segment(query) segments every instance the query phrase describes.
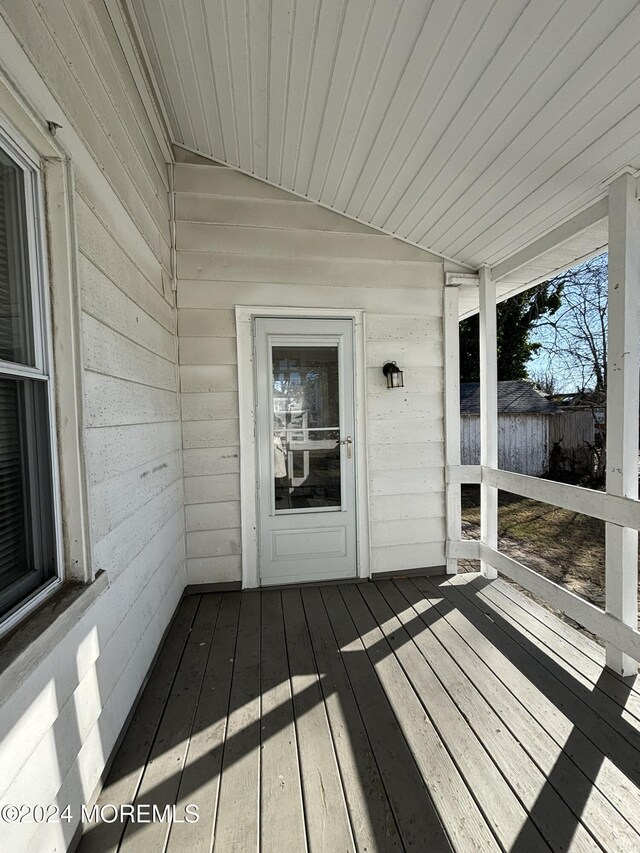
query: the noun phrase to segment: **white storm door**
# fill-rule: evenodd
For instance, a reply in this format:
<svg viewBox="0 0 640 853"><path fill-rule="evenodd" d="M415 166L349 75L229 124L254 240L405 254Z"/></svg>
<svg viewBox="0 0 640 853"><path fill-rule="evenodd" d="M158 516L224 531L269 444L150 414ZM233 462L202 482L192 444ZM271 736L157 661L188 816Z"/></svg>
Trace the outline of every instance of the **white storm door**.
<svg viewBox="0 0 640 853"><path fill-rule="evenodd" d="M256 318L255 323L255 358L257 401L259 568L261 585L283 584L356 577L356 542L353 324L351 320Z"/></svg>

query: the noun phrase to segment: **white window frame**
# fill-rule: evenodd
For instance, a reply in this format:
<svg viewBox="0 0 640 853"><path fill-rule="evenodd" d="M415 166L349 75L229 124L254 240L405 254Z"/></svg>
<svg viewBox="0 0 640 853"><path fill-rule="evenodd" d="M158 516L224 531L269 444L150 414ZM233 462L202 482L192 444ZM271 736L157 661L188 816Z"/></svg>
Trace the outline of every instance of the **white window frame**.
<svg viewBox="0 0 640 853"><path fill-rule="evenodd" d="M24 174L24 189L27 250L34 363L33 367L0 360L0 376L28 379L47 385L48 443L50 462L48 474L50 493L44 499L52 501L52 517L55 569L55 574L0 617L0 637L9 632L33 610L56 591L65 578L57 435L55 387L53 366L54 362L51 329L51 312L44 215L44 179L40 157L27 141L5 121L0 121L0 146Z"/></svg>

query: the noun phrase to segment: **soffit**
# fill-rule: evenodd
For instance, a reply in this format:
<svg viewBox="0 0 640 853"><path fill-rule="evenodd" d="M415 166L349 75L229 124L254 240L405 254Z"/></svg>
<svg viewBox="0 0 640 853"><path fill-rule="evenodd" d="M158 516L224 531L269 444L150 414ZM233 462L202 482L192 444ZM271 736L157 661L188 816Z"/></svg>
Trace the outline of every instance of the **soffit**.
<svg viewBox="0 0 640 853"><path fill-rule="evenodd" d="M174 142L472 268L499 263L605 195L606 180L624 166L640 167L640 4L633 0L399 0L128 0Z"/></svg>

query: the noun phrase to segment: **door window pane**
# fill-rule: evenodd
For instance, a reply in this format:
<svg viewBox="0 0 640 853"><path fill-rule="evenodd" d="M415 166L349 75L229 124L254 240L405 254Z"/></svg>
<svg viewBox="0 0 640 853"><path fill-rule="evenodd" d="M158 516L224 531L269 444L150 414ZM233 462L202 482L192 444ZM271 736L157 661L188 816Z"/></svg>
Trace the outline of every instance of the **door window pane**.
<svg viewBox="0 0 640 853"><path fill-rule="evenodd" d="M34 354L32 330L32 307L30 303L29 271L24 180L24 172L0 149L0 360L30 365L34 365Z"/></svg>
<svg viewBox="0 0 640 853"><path fill-rule="evenodd" d="M274 471L275 509L280 511L300 509L341 508L340 440L338 346L274 346L272 350Z"/></svg>

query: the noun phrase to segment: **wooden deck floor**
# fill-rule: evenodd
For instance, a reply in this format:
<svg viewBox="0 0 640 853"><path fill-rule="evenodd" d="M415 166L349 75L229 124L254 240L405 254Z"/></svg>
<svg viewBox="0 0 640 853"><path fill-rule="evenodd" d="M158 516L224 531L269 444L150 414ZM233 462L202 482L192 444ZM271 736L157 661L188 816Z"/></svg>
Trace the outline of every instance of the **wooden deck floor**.
<svg viewBox="0 0 640 853"><path fill-rule="evenodd" d="M198 805L198 823L115 823L88 825L80 845L81 853L115 851L243 851L425 851L625 851L640 851L640 690L603 669L603 649L500 580L490 584L473 574L449 578L423 578L278 591L192 595L183 600L155 668L113 764L99 803L177 804L178 819L189 802Z"/></svg>

